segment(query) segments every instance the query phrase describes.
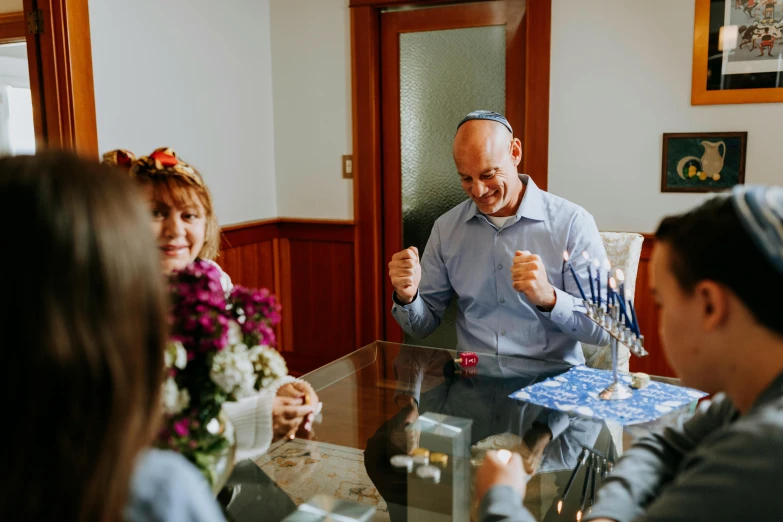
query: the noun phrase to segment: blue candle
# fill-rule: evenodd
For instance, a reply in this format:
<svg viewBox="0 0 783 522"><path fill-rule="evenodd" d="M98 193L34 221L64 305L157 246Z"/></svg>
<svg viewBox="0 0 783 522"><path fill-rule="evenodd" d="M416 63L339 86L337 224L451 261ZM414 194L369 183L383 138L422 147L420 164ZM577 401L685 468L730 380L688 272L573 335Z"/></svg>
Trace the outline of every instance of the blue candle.
<svg viewBox="0 0 783 522"><path fill-rule="evenodd" d="M571 273L577 285L579 291L583 300L586 301L587 299L581 284L579 280L569 259L568 251L566 251L563 256L565 261L566 262Z"/></svg>
<svg viewBox="0 0 783 522"><path fill-rule="evenodd" d="M615 305L615 294L616 282L614 278L609 275L607 283L607 302L608 306Z"/></svg>
<svg viewBox="0 0 783 522"><path fill-rule="evenodd" d="M625 295L624 276L624 272L620 269L616 269L616 276L619 283L619 295L623 304L625 301Z"/></svg>
<svg viewBox="0 0 783 522"><path fill-rule="evenodd" d="M596 301L596 297L594 289L594 283L591 269L589 261L587 264L588 275L588 279L590 284L591 295L592 301L595 305Z"/></svg>
<svg viewBox="0 0 783 522"><path fill-rule="evenodd" d="M601 289L601 285L600 280L601 282L600 265L597 259L595 262L597 274L596 272L597 297L597 304L600 309L602 304Z"/></svg>
<svg viewBox="0 0 783 522"><path fill-rule="evenodd" d="M618 299L618 302L620 306L622 315L624 317L625 323L626 326L630 326L631 322L628 316L626 306L625 308L624 300L622 299Z"/></svg>
<svg viewBox="0 0 783 522"><path fill-rule="evenodd" d="M637 336L640 336L640 332L638 324L634 306L632 301L628 301L629 304L632 316L633 324L633 328Z"/></svg>

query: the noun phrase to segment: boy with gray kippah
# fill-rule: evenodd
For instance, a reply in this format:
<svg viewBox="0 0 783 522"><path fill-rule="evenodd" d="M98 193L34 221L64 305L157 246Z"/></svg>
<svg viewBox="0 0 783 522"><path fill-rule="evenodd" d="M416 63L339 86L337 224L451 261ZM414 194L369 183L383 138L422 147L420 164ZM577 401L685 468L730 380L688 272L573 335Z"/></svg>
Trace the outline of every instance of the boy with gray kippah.
<svg viewBox="0 0 783 522"><path fill-rule="evenodd" d="M658 242L652 259L651 288L660 309L661 335L667 358L684 383L716 395L712 401L702 403L693 418L639 441L624 455L599 491L596 504L584 521L651 521L780 520L783 512L783 497L779 493L783 463L783 325L776 299L783 294L783 187L736 187L731 196L712 199L687 214L664 219L656 234ZM524 492L524 474L516 460L506 466L492 454L478 473L477 484L482 521L533 521L531 514L520 505Z"/></svg>

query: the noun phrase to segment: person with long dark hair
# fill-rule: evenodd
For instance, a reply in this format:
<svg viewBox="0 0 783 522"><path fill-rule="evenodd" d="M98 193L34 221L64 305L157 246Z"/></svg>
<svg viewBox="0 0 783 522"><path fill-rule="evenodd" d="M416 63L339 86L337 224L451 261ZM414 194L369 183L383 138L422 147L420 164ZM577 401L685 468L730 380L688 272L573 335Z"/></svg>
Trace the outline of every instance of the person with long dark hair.
<svg viewBox="0 0 783 522"><path fill-rule="evenodd" d="M3 470L0 474L0 520L73 521L210 521L223 519L204 479L185 458L175 453L148 449L161 420L160 398L166 337L166 310L159 257L149 230L149 215L134 183L105 166L58 151L36 155L0 158L0 220L6 224L4 256L0 256L0 273L5 274L0 309L3 363L0 378L5 423Z"/></svg>

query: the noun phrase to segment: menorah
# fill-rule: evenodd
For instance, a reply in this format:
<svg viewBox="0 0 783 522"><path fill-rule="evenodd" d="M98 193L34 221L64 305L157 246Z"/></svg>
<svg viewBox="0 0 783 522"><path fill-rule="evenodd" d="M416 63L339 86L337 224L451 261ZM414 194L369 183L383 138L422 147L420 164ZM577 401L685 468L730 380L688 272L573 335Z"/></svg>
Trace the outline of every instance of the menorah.
<svg viewBox="0 0 783 522"><path fill-rule="evenodd" d="M645 357L648 353L644 348L644 337L640 332L633 303L630 299L626 304L624 282L624 275L621 269L616 270L616 278L611 276L611 267L607 259L605 262L607 290L604 304L601 294L601 265L596 259L595 264L596 271L595 286L589 258L585 252L583 255L586 261L591 294L591 299L587 298L570 260L569 254L565 251L564 259L575 280L585 308L585 316L609 334L612 363L613 383L599 393L601 400L620 400L630 398L633 394L632 388L618 378L618 354L619 344L627 347L631 353L639 357ZM617 292L617 280L620 280L620 288Z"/></svg>

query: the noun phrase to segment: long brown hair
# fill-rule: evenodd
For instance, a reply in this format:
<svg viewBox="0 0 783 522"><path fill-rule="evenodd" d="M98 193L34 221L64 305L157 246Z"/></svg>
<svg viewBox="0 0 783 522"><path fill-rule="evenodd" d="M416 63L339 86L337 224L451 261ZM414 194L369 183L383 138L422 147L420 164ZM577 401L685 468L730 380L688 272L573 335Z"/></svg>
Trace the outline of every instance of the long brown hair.
<svg viewBox="0 0 783 522"><path fill-rule="evenodd" d="M159 414L159 392L162 378L166 312L158 256L150 233L148 213L132 181L108 167L57 151L32 156L0 158L0 221L4 227L6 250L0 258L3 291L0 306L2 416L5 420L5 446L0 483L0 520L73 520L83 522L121 520L136 456L151 441Z"/></svg>

